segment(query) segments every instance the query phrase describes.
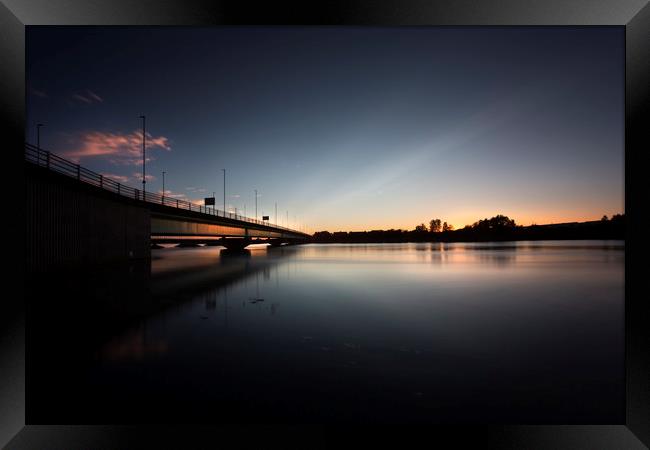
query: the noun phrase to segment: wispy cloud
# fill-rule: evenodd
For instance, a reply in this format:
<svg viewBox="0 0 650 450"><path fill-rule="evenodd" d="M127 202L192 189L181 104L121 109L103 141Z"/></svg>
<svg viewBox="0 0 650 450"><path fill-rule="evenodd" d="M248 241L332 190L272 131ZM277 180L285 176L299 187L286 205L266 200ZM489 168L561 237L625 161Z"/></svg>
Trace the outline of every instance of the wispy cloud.
<svg viewBox="0 0 650 450"><path fill-rule="evenodd" d="M83 132L69 137L68 143L73 149L62 152L63 156L68 158L78 163L83 159L90 158L103 157L115 165L133 165L138 166L142 164L142 134L137 130L129 134L94 131ZM167 138L163 136L154 137L150 133L146 133L146 147L149 151L146 160L150 161L154 160L150 150L165 150L170 151L171 147Z"/></svg>
<svg viewBox="0 0 650 450"><path fill-rule="evenodd" d="M95 93L89 90L87 90L87 95L92 99L98 102L103 102L103 99L100 97Z"/></svg>
<svg viewBox="0 0 650 450"><path fill-rule="evenodd" d="M130 176L126 175L122 175L111 173L103 172L101 173L105 178L109 178L120 183L127 184L127 183L134 184L142 182L142 173L136 172L132 173ZM147 182L156 180L155 176L146 174L145 178ZM162 191L159 192L162 193Z"/></svg>
<svg viewBox="0 0 650 450"><path fill-rule="evenodd" d="M109 178L120 183L127 184L130 180L128 176L120 175L109 173L101 173L104 177Z"/></svg>
<svg viewBox="0 0 650 450"><path fill-rule="evenodd" d="M180 193L176 193L171 190L165 190L164 193L165 197L166 197L183 200L187 198L186 194ZM164 191L160 190L159 189L158 194L162 195Z"/></svg>
<svg viewBox="0 0 650 450"><path fill-rule="evenodd" d="M48 98L48 94L43 91L38 90L33 88L30 88L29 92L33 95L42 98Z"/></svg>
<svg viewBox="0 0 650 450"><path fill-rule="evenodd" d="M132 175L133 179L138 181L141 182L142 180L142 174L137 172L134 172ZM147 182L152 181L156 179L156 177L152 175L146 174L145 177L145 179Z"/></svg>
<svg viewBox="0 0 650 450"><path fill-rule="evenodd" d="M88 89L84 91L73 94L72 98L78 101L88 104L98 103L102 103L103 99L98 95L92 91Z"/></svg>
<svg viewBox="0 0 650 450"><path fill-rule="evenodd" d="M89 104L93 103L91 102L93 101L79 94L74 94L73 97L75 99L85 103Z"/></svg>

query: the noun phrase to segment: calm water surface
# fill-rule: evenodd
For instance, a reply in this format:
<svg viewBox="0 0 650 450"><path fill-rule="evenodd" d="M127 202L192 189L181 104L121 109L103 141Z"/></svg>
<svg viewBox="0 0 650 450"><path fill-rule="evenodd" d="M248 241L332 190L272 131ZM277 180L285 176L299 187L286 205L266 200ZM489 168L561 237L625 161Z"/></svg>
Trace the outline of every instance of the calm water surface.
<svg viewBox="0 0 650 450"><path fill-rule="evenodd" d="M507 243L309 245L278 248L254 248L243 254L230 254L221 247L169 248L153 251L152 264L121 287L111 274L93 283L85 302L105 305L94 317L75 318L75 323L87 322L83 334L91 337L93 329L102 329L102 338L84 340L76 330L59 348L59 361L75 361L59 364L59 377L43 377L68 395L60 402L49 393L50 407L31 402L35 422L68 408L70 418L83 422L230 422L234 423L339 422L622 423L624 415L624 253L622 241L547 241ZM120 312L130 315L119 328L111 329ZM31 383L44 391L54 386L40 379ZM40 355L51 354L46 343L39 343Z"/></svg>

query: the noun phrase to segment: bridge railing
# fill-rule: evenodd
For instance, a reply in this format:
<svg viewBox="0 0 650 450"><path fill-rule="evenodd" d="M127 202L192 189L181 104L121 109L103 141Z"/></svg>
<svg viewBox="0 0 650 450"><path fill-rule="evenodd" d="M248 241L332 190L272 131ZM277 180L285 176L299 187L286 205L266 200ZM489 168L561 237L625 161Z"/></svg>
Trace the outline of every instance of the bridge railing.
<svg viewBox="0 0 650 450"><path fill-rule="evenodd" d="M285 227L236 214L197 204L184 200L160 194L143 191L116 181L99 173L92 171L48 151L38 148L31 144L25 143L25 156L26 160L41 167L75 178L80 181L131 199L187 210L194 211L218 217L223 217L271 227L296 233L304 234L304 233Z"/></svg>

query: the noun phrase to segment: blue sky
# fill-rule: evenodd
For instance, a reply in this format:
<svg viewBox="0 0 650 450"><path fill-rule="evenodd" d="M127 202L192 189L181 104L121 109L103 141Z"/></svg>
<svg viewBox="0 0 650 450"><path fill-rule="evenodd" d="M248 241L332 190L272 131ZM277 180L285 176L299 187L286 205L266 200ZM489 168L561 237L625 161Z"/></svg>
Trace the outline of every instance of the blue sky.
<svg viewBox="0 0 650 450"><path fill-rule="evenodd" d="M141 185L140 114L146 114L151 146L147 150L148 191L162 191L161 171L166 171L167 194L197 201L215 191L218 205L222 202L222 167L227 170L227 208L254 214L254 189L258 189L258 214L273 215L276 201L282 226L289 210L290 223L310 231L409 228L436 217L459 227L501 212L523 224L591 220L623 211L624 115L624 30L616 27L420 27L416 28L332 27L229 27L217 28L151 27L27 27L27 140L35 143L35 123L42 122L41 146L134 186Z"/></svg>

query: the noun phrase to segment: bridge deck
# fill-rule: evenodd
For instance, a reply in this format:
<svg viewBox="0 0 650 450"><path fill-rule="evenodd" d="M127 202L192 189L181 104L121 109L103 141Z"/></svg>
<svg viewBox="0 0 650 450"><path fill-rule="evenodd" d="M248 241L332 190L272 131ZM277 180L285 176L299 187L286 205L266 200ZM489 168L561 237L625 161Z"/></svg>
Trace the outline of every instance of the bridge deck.
<svg viewBox="0 0 650 450"><path fill-rule="evenodd" d="M25 143L25 160L32 164L75 179L79 181L143 204L151 211L151 236L177 236L261 237L272 238L305 239L310 236L306 233L244 216L196 204L183 200L140 190L118 182L44 150Z"/></svg>

